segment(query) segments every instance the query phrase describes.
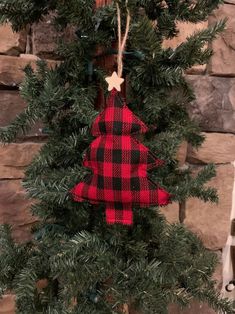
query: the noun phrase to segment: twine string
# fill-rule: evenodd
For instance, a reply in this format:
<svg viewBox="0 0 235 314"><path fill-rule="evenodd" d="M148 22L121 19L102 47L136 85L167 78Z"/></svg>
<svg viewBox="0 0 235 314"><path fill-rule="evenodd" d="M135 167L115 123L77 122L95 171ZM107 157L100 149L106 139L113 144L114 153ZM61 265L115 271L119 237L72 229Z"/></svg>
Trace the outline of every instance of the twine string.
<svg viewBox="0 0 235 314"><path fill-rule="evenodd" d="M118 76L121 77L122 77L123 69L123 54L126 44L130 27L131 16L128 7L126 6L127 13L126 22L126 27L124 36L122 41L121 26L121 11L118 2L116 3L117 11L118 30L118 56L117 60L118 70ZM128 0L126 2L127 5L128 1Z"/></svg>

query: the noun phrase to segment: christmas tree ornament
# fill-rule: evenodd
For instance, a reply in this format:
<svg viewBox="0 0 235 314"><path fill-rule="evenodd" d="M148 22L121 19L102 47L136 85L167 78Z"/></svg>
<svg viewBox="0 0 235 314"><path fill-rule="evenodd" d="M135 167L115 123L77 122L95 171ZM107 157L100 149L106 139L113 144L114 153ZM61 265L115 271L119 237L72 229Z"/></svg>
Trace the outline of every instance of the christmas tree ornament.
<svg viewBox="0 0 235 314"><path fill-rule="evenodd" d="M87 177L85 181L80 183L73 188L72 193L74 200L79 202L88 201L93 204L105 203L106 207L106 220L108 224L119 223L125 225L131 225L133 221L132 207L147 207L153 205L168 205L170 196L164 189L159 187L148 178L147 171L163 164L163 161L158 159L142 144L137 140L136 135L146 133L148 129L144 123L132 113L122 99L117 91L113 89L109 97L106 107L102 113L97 117L92 126L92 134L96 139L91 144L86 153L84 161L84 166L91 169L93 174Z"/></svg>
<svg viewBox="0 0 235 314"><path fill-rule="evenodd" d="M148 129L144 123L130 111L123 99L119 96L120 86L124 80L122 77L123 68L122 55L125 47L130 25L130 13L127 8L126 32L122 41L121 38L121 12L117 2L118 38L118 73L114 72L111 77L105 78L109 85L107 90L111 91L106 107L99 115L93 123L91 133L96 138L91 144L86 153L83 164L86 167L92 170L92 174L87 177L85 181L80 183L73 188L71 192L75 201L81 202L88 201L93 204L105 203L106 209L106 220L108 224L113 224L117 223L125 225L132 225L133 221L132 207L146 207L154 205L168 205L170 197L169 193L157 185L148 178L148 171L163 164L163 162L157 158L142 144L137 140L136 135L146 133Z"/></svg>

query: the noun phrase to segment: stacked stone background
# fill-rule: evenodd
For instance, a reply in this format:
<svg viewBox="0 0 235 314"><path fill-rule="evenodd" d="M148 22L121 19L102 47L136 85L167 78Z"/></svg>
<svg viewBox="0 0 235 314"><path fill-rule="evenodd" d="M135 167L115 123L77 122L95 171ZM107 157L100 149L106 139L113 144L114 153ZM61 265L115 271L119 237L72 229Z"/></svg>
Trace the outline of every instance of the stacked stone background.
<svg viewBox="0 0 235 314"><path fill-rule="evenodd" d="M194 67L185 73L188 80L195 90L197 98L191 106L190 113L200 124L205 136L205 142L199 150L195 150L184 144L179 153L180 164L188 163L197 173L204 165L212 162L216 164L217 176L208 184L218 189L220 200L218 205L202 202L196 199L190 199L186 205L187 215L185 223L190 229L199 235L207 248L216 252L220 258L221 253L226 241L230 226L229 222L234 174L234 169L231 163L235 158L235 0L228 0L206 22L195 25L184 23L179 24L180 33L178 37L163 44L167 46L175 47L196 31L212 24L217 20L228 17L227 27L223 34L212 45L214 54L209 64ZM24 76L22 69L30 62L34 68L37 58L46 58L50 66L54 66L57 58L55 50L58 35L54 30L50 18L19 33L13 33L9 24L0 27L0 127L8 125L25 106L24 101L20 98L18 88ZM30 236L30 229L36 218L31 216L28 211L31 203L26 197L20 182L24 175L24 169L39 150L45 141L40 126L35 126L28 135L20 138L14 143L7 146L0 146L0 223L9 223L13 225L13 235L17 241L27 241ZM205 305L193 303L190 308L183 311L173 306L169 309L169 314L216 314ZM14 314L14 296L7 295L0 302L0 314ZM173 204L162 211L170 222L178 221L178 204ZM215 277L218 281L218 290L221 286L221 263L216 271ZM66 33L66 38L71 36L69 29ZM128 314L136 314L130 309Z"/></svg>

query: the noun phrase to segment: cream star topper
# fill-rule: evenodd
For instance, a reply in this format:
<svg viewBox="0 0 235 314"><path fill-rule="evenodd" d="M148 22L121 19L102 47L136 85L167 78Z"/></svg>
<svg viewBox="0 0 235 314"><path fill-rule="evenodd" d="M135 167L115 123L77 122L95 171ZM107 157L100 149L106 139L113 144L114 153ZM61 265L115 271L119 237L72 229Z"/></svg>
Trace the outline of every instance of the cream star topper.
<svg viewBox="0 0 235 314"><path fill-rule="evenodd" d="M105 78L105 79L108 84L108 91L110 91L114 88L118 91L120 92L121 90L121 85L124 81L124 79L118 76L116 72L113 72L112 76Z"/></svg>

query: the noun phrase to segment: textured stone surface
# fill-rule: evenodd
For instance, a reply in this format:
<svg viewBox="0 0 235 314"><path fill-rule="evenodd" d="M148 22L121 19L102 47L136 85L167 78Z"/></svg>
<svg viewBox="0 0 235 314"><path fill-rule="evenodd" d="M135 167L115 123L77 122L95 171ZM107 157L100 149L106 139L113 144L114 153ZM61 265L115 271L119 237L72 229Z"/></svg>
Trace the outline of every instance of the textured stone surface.
<svg viewBox="0 0 235 314"><path fill-rule="evenodd" d="M235 6L230 4L220 5L220 8L213 12L209 19L209 23L213 24L217 21L222 19L227 18L228 20L226 24L226 28L224 32L220 34L220 35L214 42L213 40L212 46L214 53L211 59L208 67L209 73L213 75L224 76L235 76L235 61L234 63L235 55Z"/></svg>
<svg viewBox="0 0 235 314"><path fill-rule="evenodd" d="M227 4L234 4L235 6L235 0L225 0L224 2Z"/></svg>
<svg viewBox="0 0 235 314"><path fill-rule="evenodd" d="M6 166L0 165L0 179L22 179L24 176L24 172L25 168L24 167Z"/></svg>
<svg viewBox="0 0 235 314"><path fill-rule="evenodd" d="M189 108L189 111L192 117L200 124L201 128L205 131L224 132L228 132L235 133L235 78L227 78L206 76L188 75L187 78L188 82L190 83L194 90L196 95L196 100L192 102Z"/></svg>
<svg viewBox="0 0 235 314"><path fill-rule="evenodd" d="M19 55L20 53L25 51L26 45L26 39L27 35L26 31L22 31L18 33L12 31L11 25L9 24L5 24L0 26L0 54L15 55Z"/></svg>
<svg viewBox="0 0 235 314"><path fill-rule="evenodd" d="M20 96L18 91L8 90L0 90L0 127L4 127L9 125L15 118L15 117L23 111L26 105L21 96ZM42 135L42 125L38 123L37 123L27 132L27 136L33 137Z"/></svg>
<svg viewBox="0 0 235 314"><path fill-rule="evenodd" d="M202 64L204 65L198 65L194 66L191 68L185 71L187 73L185 74L201 75L206 73L207 68L207 64Z"/></svg>
<svg viewBox="0 0 235 314"><path fill-rule="evenodd" d="M17 91L14 91L0 90L0 127L2 127L6 126L12 121L13 121L17 114L18 115L25 108L25 104L23 100Z"/></svg>
<svg viewBox="0 0 235 314"><path fill-rule="evenodd" d="M26 54L20 54L20 58L23 58L25 60L29 60L31 63L32 60L36 60L36 61L41 59L37 56L32 54L24 53Z"/></svg>
<svg viewBox="0 0 235 314"><path fill-rule="evenodd" d="M179 206L178 202L172 202L174 203L167 205L169 206L160 207L160 209L162 213L166 218L169 223L172 223L179 222Z"/></svg>
<svg viewBox="0 0 235 314"><path fill-rule="evenodd" d="M12 295L4 295L2 299L0 299L0 314L15 314L15 297Z"/></svg>
<svg viewBox="0 0 235 314"><path fill-rule="evenodd" d="M12 178L18 179L23 178L24 174L24 168L29 165L34 156L38 153L39 150L42 146L42 144L36 143L13 143L8 145L0 145L0 178L3 179L14 179Z"/></svg>
<svg viewBox="0 0 235 314"><path fill-rule="evenodd" d="M36 68L36 64L35 57L32 57L32 59L28 58L22 58L18 57L6 56L1 55L0 58L0 85L11 86L18 86L22 81L24 77L24 73L23 70L29 63L34 68ZM54 67L56 64L56 62L51 60L52 61L48 61L49 68L50 67Z"/></svg>
<svg viewBox="0 0 235 314"><path fill-rule="evenodd" d="M178 28L179 32L177 36L172 39L166 40L163 43L163 47L165 48L172 47L170 48L175 48L181 44L181 43L186 41L188 37L192 35L196 32L204 29L208 27L208 22L206 21L204 22L198 23L196 24L184 22L178 22ZM189 74L202 74L206 72L207 65L206 64L204 65L196 65L186 71Z"/></svg>
<svg viewBox="0 0 235 314"><path fill-rule="evenodd" d="M32 159L42 146L42 144L38 143L30 143L26 142L28 143L13 143L6 145L1 145L0 148L0 164L6 166L17 166L19 167L26 166L30 163Z"/></svg>
<svg viewBox="0 0 235 314"><path fill-rule="evenodd" d="M212 179L208 185L214 187L218 190L219 199L219 203L218 205L211 203L205 203L197 199L192 198L187 201L186 212L186 218L185 222L186 226L190 228L194 232L199 235L203 242L206 247L213 250L217 250L223 248L225 244L230 227L230 215L232 199L232 193L234 177L234 167L229 164L225 165L220 165L216 167L217 172L217 176L213 179Z"/></svg>
<svg viewBox="0 0 235 314"><path fill-rule="evenodd" d="M5 180L0 182L0 224L7 223L12 225L13 236L16 240L22 242L27 241L30 237L30 229L32 225L36 220L36 218L31 216L29 212L29 208L31 203L26 197L25 191L21 185L21 180Z"/></svg>
<svg viewBox="0 0 235 314"><path fill-rule="evenodd" d="M189 146L187 160L192 163L212 163L210 162L217 163L228 163L234 161L235 157L235 134L213 133L204 133L205 140L201 147L197 150Z"/></svg>
<svg viewBox="0 0 235 314"><path fill-rule="evenodd" d="M67 41L69 41L75 37L75 29L72 27L67 27L64 31L60 33L55 30L53 23L53 13L45 17L40 22L36 23L32 26L32 49L34 54L43 58L56 58L56 53L57 43L60 38L62 38Z"/></svg>
<svg viewBox="0 0 235 314"><path fill-rule="evenodd" d="M24 69L28 62L21 58L16 57L4 56L0 56L0 85L15 86L19 85L22 81L24 77L23 69Z"/></svg>

